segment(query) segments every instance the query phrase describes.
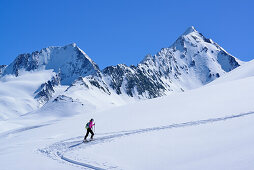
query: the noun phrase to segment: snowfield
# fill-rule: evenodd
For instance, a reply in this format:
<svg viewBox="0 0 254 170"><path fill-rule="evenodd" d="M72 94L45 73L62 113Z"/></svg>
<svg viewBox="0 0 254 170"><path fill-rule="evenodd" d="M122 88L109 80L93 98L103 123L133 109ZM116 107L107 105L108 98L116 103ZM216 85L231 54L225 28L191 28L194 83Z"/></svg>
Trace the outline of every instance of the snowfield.
<svg viewBox="0 0 254 170"><path fill-rule="evenodd" d="M45 71L27 72L22 72L21 71L20 76L16 77L12 75L8 75L1 78L0 81L0 120L4 120L10 118L14 118L18 116L34 110L38 108L39 108L39 104L35 99L34 101L34 96L33 92L36 91L39 86L43 83L50 79L54 74L52 70L43 70ZM1 129L0 132L2 131Z"/></svg>
<svg viewBox="0 0 254 170"><path fill-rule="evenodd" d="M80 101L64 97L55 102L51 102L38 110L22 116L4 121L0 120L0 165L2 170L19 169L34 170L63 169L180 169L238 169L254 169L254 96L254 76L253 72L254 62L251 61L222 76L213 82L197 89L187 91L149 100L142 100L129 103L119 102L119 104L105 104L106 108L93 108L87 103L83 103L84 99ZM95 139L87 143L82 143L85 132L85 123L93 117L96 124ZM116 102L116 98L108 99L107 103ZM102 104L106 101L101 98ZM2 82L1 87L6 86ZM9 89L13 86L7 85ZM0 91L2 95L5 91Z"/></svg>

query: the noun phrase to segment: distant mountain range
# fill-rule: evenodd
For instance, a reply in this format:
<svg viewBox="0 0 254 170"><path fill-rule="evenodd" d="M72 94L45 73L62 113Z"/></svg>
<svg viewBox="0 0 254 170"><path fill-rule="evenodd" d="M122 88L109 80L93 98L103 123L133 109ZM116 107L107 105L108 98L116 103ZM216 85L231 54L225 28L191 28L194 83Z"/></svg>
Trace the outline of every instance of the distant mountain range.
<svg viewBox="0 0 254 170"><path fill-rule="evenodd" d="M139 99L142 98L153 98L169 94L174 91L179 92L192 89L197 88L210 82L241 65L242 61L231 55L216 43L210 39L206 38L193 27L189 27L170 47L161 49L155 56L148 55L136 66L127 66L123 64L119 64L115 66L109 66L102 70L99 67L89 56L78 47L75 43L61 47L51 47L45 48L39 51L19 55L9 66L4 65L0 66L0 74L2 77L9 74L17 76L23 71L38 71L51 69L56 73L51 79L41 85L34 93L34 98L44 103L51 99L55 87L61 85L69 86L62 95L64 95L78 87L88 90L96 90L106 95L123 95Z"/></svg>

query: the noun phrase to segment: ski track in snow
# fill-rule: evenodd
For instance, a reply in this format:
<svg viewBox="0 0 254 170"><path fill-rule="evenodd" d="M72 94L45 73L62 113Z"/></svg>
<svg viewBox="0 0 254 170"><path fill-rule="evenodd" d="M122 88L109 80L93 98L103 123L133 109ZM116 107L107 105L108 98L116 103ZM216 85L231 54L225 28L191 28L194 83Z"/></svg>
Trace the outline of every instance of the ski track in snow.
<svg viewBox="0 0 254 170"><path fill-rule="evenodd" d="M14 134L30 130L38 128L45 126L47 126L51 124L49 123L45 124L38 125L30 126L18 129L8 131L1 134L0 133L0 138L3 137L4 137Z"/></svg>
<svg viewBox="0 0 254 170"><path fill-rule="evenodd" d="M82 148L82 149L89 146L94 145L101 143L109 142L115 139L126 136L155 131L168 129L185 127L192 126L196 126L204 124L212 123L221 121L225 121L231 119L242 117L249 115L253 115L254 113L254 112L248 112L246 113L236 114L234 115L216 118L212 118L203 120L184 122L185 123L172 124L164 126L160 126L151 128L147 128L135 130L123 131L118 132L106 133L104 134L110 134L107 136L105 136L97 138L87 143L80 142L83 140L83 136L76 137L61 141L51 145L48 147L43 149L39 149L39 152L45 154L55 160L57 160L61 162L67 162L72 164L73 165L77 165L82 167L97 170L105 169L102 168L91 165L73 160L68 158L64 156L64 154L70 151ZM116 167L105 167L106 170L107 169L118 168Z"/></svg>

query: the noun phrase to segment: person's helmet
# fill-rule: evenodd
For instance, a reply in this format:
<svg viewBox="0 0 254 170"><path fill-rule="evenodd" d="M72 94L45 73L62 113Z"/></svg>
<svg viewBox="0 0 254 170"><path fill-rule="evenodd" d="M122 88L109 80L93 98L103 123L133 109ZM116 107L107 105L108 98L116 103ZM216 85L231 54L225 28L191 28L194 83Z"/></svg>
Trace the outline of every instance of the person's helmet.
<svg viewBox="0 0 254 170"><path fill-rule="evenodd" d="M91 119L90 122L95 120L93 119Z"/></svg>

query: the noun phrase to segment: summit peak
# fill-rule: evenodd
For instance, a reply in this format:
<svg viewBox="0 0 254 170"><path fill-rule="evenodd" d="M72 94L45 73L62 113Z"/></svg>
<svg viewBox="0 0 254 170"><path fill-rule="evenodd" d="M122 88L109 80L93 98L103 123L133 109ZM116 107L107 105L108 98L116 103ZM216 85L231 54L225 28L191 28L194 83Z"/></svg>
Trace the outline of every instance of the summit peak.
<svg viewBox="0 0 254 170"><path fill-rule="evenodd" d="M197 30L193 27L195 26L192 26L188 27L186 31L184 32L184 36L185 35L189 34L193 32L197 32Z"/></svg>
<svg viewBox="0 0 254 170"><path fill-rule="evenodd" d="M72 43L70 44L63 46L65 47L77 47L77 44L76 43Z"/></svg>

